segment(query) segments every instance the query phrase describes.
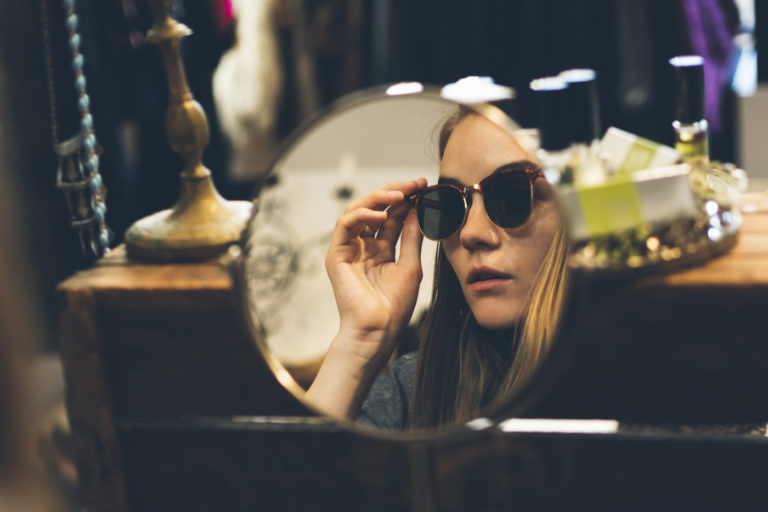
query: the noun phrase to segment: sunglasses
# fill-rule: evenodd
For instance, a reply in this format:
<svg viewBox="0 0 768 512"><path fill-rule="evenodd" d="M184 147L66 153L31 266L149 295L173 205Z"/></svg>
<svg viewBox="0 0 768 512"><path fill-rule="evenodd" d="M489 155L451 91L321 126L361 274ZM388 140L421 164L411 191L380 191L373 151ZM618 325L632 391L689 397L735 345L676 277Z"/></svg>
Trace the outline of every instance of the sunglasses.
<svg viewBox="0 0 768 512"><path fill-rule="evenodd" d="M472 205L472 191L476 190L482 194L486 213L493 223L503 228L514 228L524 225L531 216L533 205L533 184L538 177L543 176L541 169L533 162L517 162L502 166L480 182L469 187L450 183L443 183L430 186L408 197L416 209L419 227L426 238L436 241L444 240L460 230L466 221L468 212Z"/></svg>

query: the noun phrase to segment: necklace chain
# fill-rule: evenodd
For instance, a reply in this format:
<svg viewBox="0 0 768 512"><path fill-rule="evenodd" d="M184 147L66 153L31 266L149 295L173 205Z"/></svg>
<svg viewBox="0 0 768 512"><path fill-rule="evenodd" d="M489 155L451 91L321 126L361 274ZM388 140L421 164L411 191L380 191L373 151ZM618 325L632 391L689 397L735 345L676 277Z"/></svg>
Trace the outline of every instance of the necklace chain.
<svg viewBox="0 0 768 512"><path fill-rule="evenodd" d="M75 11L75 0L62 0L65 14L65 22L68 35L68 44L72 57L72 67L75 77L74 83L77 94L77 104L81 115L79 132L70 139L59 141L54 72L51 40L50 19L48 7L49 0L41 0L46 71L47 75L52 139L58 159L57 186L64 194L70 214L70 223L79 236L84 255L89 258L98 258L108 252L111 239L111 233L105 222L106 208L105 200L106 192L99 170L99 148L93 126L93 119L90 109L90 99L86 87L86 78L83 71L85 60L80 50L81 39L78 30L78 17Z"/></svg>

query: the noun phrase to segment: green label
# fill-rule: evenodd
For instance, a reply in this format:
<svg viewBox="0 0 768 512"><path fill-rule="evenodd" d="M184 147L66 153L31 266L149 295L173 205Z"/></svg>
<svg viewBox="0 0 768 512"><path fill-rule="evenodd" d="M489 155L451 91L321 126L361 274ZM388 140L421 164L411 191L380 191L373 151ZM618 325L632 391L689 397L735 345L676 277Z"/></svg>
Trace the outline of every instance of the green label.
<svg viewBox="0 0 768 512"><path fill-rule="evenodd" d="M648 169L650 166L660 145L650 140L638 137L633 143L618 169L616 174L628 174L634 171Z"/></svg>
<svg viewBox="0 0 768 512"><path fill-rule="evenodd" d="M619 179L607 184L595 187L582 188L578 190L579 200L586 227L590 236L623 230L644 224L641 206L636 187L633 181L629 179Z"/></svg>

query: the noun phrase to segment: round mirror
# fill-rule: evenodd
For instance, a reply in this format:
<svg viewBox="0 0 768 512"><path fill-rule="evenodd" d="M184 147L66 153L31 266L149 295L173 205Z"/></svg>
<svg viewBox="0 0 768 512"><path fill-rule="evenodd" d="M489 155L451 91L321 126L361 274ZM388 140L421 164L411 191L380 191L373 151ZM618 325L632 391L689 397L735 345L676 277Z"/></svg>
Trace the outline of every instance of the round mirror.
<svg viewBox="0 0 768 512"><path fill-rule="evenodd" d="M244 234L239 282L250 327L278 380L309 406L334 418L390 431L410 431L463 425L509 403L535 373L551 346L566 291L566 235L555 194L535 160L530 137L497 108L488 104L464 106L418 84L399 84L384 90L368 91L345 98L302 129L284 147L260 189L256 211Z"/></svg>

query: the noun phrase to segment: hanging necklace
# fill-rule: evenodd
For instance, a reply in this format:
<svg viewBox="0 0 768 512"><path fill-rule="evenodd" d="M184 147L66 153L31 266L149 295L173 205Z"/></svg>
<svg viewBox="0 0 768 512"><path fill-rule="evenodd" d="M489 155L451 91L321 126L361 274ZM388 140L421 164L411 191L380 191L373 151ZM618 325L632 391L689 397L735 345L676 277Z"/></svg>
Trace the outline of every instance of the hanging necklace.
<svg viewBox="0 0 768 512"><path fill-rule="evenodd" d="M70 224L78 235L84 256L89 260L101 257L109 251L109 246L112 236L105 220L106 210L106 192L99 170L99 150L93 126L93 120L90 110L90 99L86 87L86 80L83 70L85 59L80 50L81 39L78 30L78 17L75 11L75 0L63 0L66 27L68 35L68 44L72 57L72 64L78 108L81 115L79 132L73 137L60 142L57 123L53 65L48 8L48 0L41 0L41 6L48 90L53 144L58 160L56 186L64 193L70 216Z"/></svg>

